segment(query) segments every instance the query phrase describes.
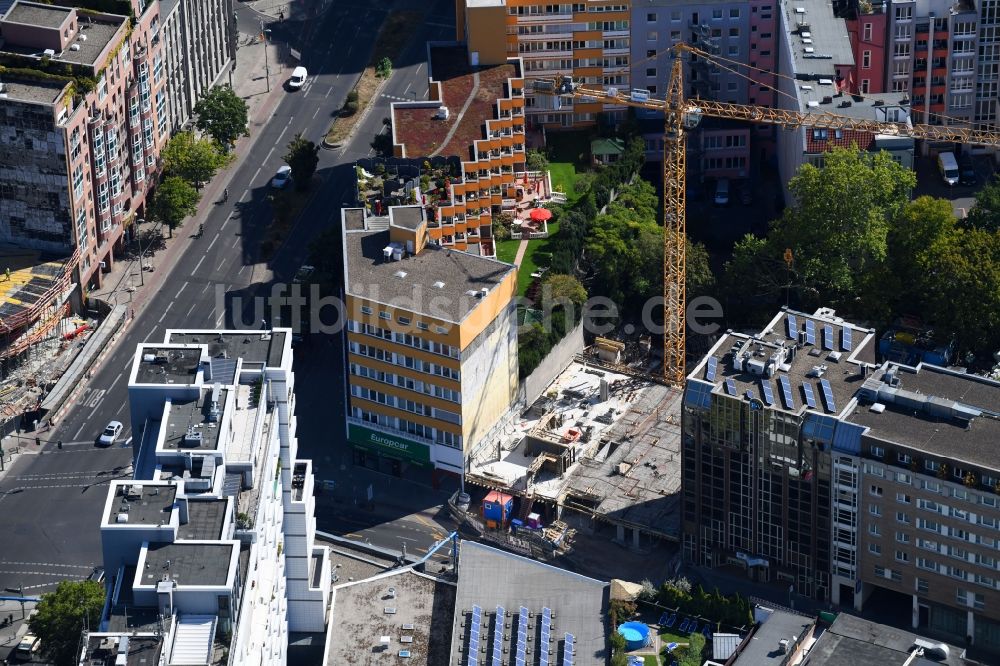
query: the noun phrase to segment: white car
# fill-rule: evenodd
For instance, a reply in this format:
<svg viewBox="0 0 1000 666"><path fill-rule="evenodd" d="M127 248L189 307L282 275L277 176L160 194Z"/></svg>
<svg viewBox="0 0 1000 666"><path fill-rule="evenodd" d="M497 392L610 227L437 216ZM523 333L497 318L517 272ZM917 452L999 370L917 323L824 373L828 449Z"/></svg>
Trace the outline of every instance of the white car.
<svg viewBox="0 0 1000 666"><path fill-rule="evenodd" d="M294 69L291 77L287 83L289 89L296 90L301 89L305 83L308 75L307 68L299 66Z"/></svg>
<svg viewBox="0 0 1000 666"><path fill-rule="evenodd" d="M271 187L278 189L283 189L292 181L291 172L291 166L285 165L279 168L276 173L271 182Z"/></svg>
<svg viewBox="0 0 1000 666"><path fill-rule="evenodd" d="M100 446L112 446L123 430L123 423L116 421L111 421L97 440Z"/></svg>

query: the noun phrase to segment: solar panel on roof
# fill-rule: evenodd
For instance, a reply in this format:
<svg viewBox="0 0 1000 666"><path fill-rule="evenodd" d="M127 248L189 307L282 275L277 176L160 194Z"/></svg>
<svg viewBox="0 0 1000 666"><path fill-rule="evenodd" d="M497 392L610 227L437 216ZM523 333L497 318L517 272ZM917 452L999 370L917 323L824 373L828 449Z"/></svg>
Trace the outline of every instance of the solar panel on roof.
<svg viewBox="0 0 1000 666"><path fill-rule="evenodd" d="M852 333L851 329L845 326L841 330L841 344L842 350L847 351L852 351Z"/></svg>
<svg viewBox="0 0 1000 666"><path fill-rule="evenodd" d="M832 326L826 324L823 329L823 348L830 351L834 350L834 332Z"/></svg>
<svg viewBox="0 0 1000 666"><path fill-rule="evenodd" d="M516 643L516 659L517 663L525 663L526 657L527 624L529 611L527 607L522 606L519 608L518 627L518 633Z"/></svg>
<svg viewBox="0 0 1000 666"><path fill-rule="evenodd" d="M573 666L574 662L574 655L575 649L574 645L575 641L575 637L569 633L565 633L565 641L563 657L563 666Z"/></svg>
<svg viewBox="0 0 1000 666"><path fill-rule="evenodd" d="M805 399L808 407L814 409L817 407L812 385L807 382L803 382L802 386L805 394Z"/></svg>
<svg viewBox="0 0 1000 666"><path fill-rule="evenodd" d="M792 394L791 383L787 376L781 375L778 380L782 393L785 408L791 410L795 408L794 402Z"/></svg>
<svg viewBox="0 0 1000 666"><path fill-rule="evenodd" d="M717 371L718 359L715 357L711 357L708 359L705 376L706 381L713 381L716 379Z"/></svg>
<svg viewBox="0 0 1000 666"><path fill-rule="evenodd" d="M815 345L816 341L815 332L815 325L814 321L810 319L811 320L806 320L806 343L811 345Z"/></svg>
<svg viewBox="0 0 1000 666"><path fill-rule="evenodd" d="M797 317L794 315L788 315L786 319L787 331L786 333L788 338L792 339L796 339L797 335Z"/></svg>
<svg viewBox="0 0 1000 666"><path fill-rule="evenodd" d="M478 662L478 658L482 609L478 605L473 605L471 613L471 618L469 630L469 649L467 661L468 666L477 666Z"/></svg>
<svg viewBox="0 0 1000 666"><path fill-rule="evenodd" d="M539 644L539 666L548 666L549 662L548 657L548 651L551 640L551 610L547 607L543 607L542 611L541 634Z"/></svg>
<svg viewBox="0 0 1000 666"><path fill-rule="evenodd" d="M774 397L771 382L765 379L760 380L762 392L762 398L766 405L770 406L774 404Z"/></svg>
<svg viewBox="0 0 1000 666"><path fill-rule="evenodd" d="M492 662L493 666L501 666L502 658L503 634L505 615L505 609L501 606L497 606L494 627L492 650Z"/></svg>
<svg viewBox="0 0 1000 666"><path fill-rule="evenodd" d="M725 382L726 393L731 396L737 396L737 391L735 381L731 378L727 378Z"/></svg>
<svg viewBox="0 0 1000 666"><path fill-rule="evenodd" d="M820 385L823 395L823 397L827 410L832 413L836 412L836 408L833 394L832 387L829 381L825 379L820 379Z"/></svg>

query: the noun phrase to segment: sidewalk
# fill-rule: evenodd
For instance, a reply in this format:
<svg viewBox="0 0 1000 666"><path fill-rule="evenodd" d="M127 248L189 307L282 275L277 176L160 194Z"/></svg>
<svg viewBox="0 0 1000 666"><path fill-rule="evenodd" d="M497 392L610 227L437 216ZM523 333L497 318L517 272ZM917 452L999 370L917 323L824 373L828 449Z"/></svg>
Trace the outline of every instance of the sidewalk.
<svg viewBox="0 0 1000 666"><path fill-rule="evenodd" d="M90 292L88 296L117 304L131 303L129 319L133 318L160 287L179 256L193 244L197 243L196 230L221 198L233 175L246 160L250 143L256 140L255 132L266 123L285 93L282 84L291 74L280 55L288 50L286 44L268 42L238 47L232 80L234 91L247 102L250 137L240 137L233 151L236 157L231 165L216 174L215 178L203 188L197 214L188 218L174 230L172 239L166 238L166 248L146 259L146 263L155 267L140 279L138 262L134 260L117 260L111 271L104 275L101 289ZM270 93L265 78L265 48L267 48L267 63L270 74ZM228 82L224 75L220 83Z"/></svg>

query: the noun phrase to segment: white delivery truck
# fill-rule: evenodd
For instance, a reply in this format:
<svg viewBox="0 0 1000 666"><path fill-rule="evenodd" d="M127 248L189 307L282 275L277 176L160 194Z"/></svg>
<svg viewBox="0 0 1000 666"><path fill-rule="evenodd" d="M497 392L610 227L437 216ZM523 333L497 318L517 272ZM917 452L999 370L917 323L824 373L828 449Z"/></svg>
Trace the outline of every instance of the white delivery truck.
<svg viewBox="0 0 1000 666"><path fill-rule="evenodd" d="M951 187L959 183L959 170L957 161L953 152L945 152L938 155L938 167L944 181Z"/></svg>

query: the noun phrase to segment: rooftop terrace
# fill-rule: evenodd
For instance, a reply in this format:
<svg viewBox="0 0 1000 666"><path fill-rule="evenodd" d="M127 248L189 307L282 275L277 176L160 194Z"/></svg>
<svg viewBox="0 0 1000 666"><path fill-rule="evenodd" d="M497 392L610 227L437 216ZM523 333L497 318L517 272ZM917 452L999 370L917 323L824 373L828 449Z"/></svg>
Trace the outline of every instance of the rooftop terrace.
<svg viewBox="0 0 1000 666"><path fill-rule="evenodd" d="M141 581L141 585L156 585L166 574L179 585L196 586L219 586L226 585L234 554L238 554L239 543L204 543L185 541L150 544L146 556Z"/></svg>
<svg viewBox="0 0 1000 666"><path fill-rule="evenodd" d="M458 323L476 308L482 299L471 293L484 288L491 290L498 286L510 272L516 270L513 265L459 251L428 245L417 255L398 261L385 261L383 250L390 244L388 231L345 232L346 280L347 294L362 298L369 298L391 305L398 303L407 310Z"/></svg>
<svg viewBox="0 0 1000 666"><path fill-rule="evenodd" d="M72 43L80 48L74 50L67 48L50 59L54 63L63 62L100 69L105 64L97 60L128 21L128 17L108 14L103 14L99 16L77 17L78 34L87 36L85 40L75 38ZM65 8L41 4L17 2L0 22L1 23L18 23L52 29L58 29L72 10ZM5 39L0 46L0 51L41 59L43 55L43 49L33 44L20 44L10 39Z"/></svg>
<svg viewBox="0 0 1000 666"><path fill-rule="evenodd" d="M99 665L114 664L118 666L152 666L158 663L163 647L163 640L157 637L111 636L89 634L87 643L84 663L88 665ZM120 650L124 650L125 660L119 659Z"/></svg>
<svg viewBox="0 0 1000 666"><path fill-rule="evenodd" d="M393 103L393 124L396 140L405 146L405 157L414 158L456 155L465 160L470 159L474 141L483 138L484 120L496 118L497 100L506 96L506 81L520 75L513 63L487 67L472 67L468 61L469 56L464 46L430 48L429 76L440 83L442 103L451 113L447 120L434 119L439 106L426 104L421 108Z"/></svg>
<svg viewBox="0 0 1000 666"><path fill-rule="evenodd" d="M437 664L447 664L451 641L452 621L455 605L455 585L405 568L352 583L344 583L335 588L326 663L331 665L369 664L378 652L385 650L382 658L391 661L403 650L409 651L408 664L433 666ZM380 642L383 636L388 636L389 642L386 647Z"/></svg>
<svg viewBox="0 0 1000 666"><path fill-rule="evenodd" d="M265 367L280 367L285 346L286 330L235 330L222 332L211 330L167 330L166 339L171 344L207 344L210 357L215 358L242 359L244 369L261 369Z"/></svg>

